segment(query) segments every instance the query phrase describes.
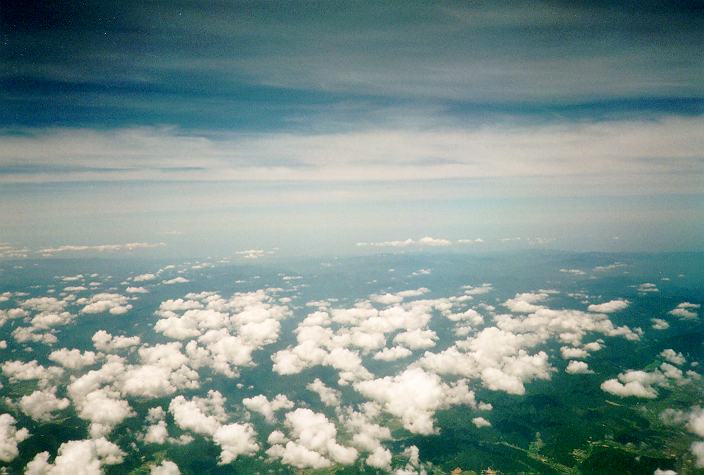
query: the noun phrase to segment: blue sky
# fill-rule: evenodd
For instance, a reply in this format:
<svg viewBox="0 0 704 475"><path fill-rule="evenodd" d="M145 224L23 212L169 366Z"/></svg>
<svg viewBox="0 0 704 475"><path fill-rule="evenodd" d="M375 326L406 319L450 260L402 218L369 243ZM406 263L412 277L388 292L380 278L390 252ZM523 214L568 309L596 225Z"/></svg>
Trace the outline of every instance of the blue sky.
<svg viewBox="0 0 704 475"><path fill-rule="evenodd" d="M359 253L357 242L382 242L431 236L451 240L482 238L486 250L528 244L578 250L701 250L703 212L704 12L699 2L598 2L578 6L565 2L522 3L238 2L208 5L189 1L164 4L86 2L68 5L23 2L4 5L0 17L0 195L1 240L17 248L149 242L165 242L157 251L178 254L227 253L240 248L278 248L283 252Z"/></svg>

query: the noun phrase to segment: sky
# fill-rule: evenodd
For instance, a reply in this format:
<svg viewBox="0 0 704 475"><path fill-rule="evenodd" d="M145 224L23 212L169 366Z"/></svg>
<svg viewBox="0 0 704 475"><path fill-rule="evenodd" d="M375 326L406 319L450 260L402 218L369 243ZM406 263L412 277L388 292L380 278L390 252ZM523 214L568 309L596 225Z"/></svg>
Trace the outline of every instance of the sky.
<svg viewBox="0 0 704 475"><path fill-rule="evenodd" d="M205 256L254 249L293 254L320 253L343 254L393 249L433 248L491 250L519 247L547 247L575 250L664 251L701 250L704 216L704 8L701 2L444 2L216 2L204 8L202 2L3 2L0 9L0 243L0 255L42 254L42 250L72 246L70 253L143 242L146 253Z"/></svg>

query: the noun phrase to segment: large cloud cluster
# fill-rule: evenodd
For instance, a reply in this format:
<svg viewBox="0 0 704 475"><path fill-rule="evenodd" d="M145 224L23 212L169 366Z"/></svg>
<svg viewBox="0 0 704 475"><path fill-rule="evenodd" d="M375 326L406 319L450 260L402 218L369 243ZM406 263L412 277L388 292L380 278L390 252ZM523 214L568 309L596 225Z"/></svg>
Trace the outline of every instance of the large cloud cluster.
<svg viewBox="0 0 704 475"><path fill-rule="evenodd" d="M156 313L159 318L153 329L169 338L187 342L185 349L193 367L209 367L217 372L230 377L235 377L238 373L238 367L253 365L252 353L278 340L281 326L280 321L292 314L287 305L277 302L274 296L276 289L266 289L248 293L237 293L227 300L215 292L190 293L183 299L169 300L162 302Z"/></svg>

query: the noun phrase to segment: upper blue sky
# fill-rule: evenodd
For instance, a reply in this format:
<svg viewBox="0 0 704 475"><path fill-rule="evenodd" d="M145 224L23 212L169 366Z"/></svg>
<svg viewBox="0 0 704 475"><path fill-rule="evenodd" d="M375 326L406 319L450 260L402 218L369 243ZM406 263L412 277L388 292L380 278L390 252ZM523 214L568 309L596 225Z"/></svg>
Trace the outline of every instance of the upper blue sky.
<svg viewBox="0 0 704 475"><path fill-rule="evenodd" d="M701 207L682 206L702 199L704 177L704 5L700 2L276 2L3 2L0 11L0 180L8 191L2 210L6 225L0 239L18 244L39 238L30 231L43 223L37 216L49 209L61 222L87 202L86 221L116 232L114 223L100 219L105 208L126 198L115 189L139 189L138 195L183 202L182 210L209 209L213 226L225 219L220 202L248 202L239 207L299 203L301 213L322 219L315 207L339 203L358 211L356 234L367 240L406 239L407 234L467 234L477 227L435 222L432 218L458 208L471 214L470 202L499 207L507 218L498 228L478 229L495 236L542 232L546 226L528 231L512 223L527 210L549 228L561 228L548 209L559 199L577 199L582 226L591 226L591 234L612 235L604 218L604 199L634 235L642 234L644 216L658 208L659 233L669 229L683 239L658 238L658 248L693 248L702 240L690 223L701 222ZM154 234L144 215L161 210L145 201L133 211L135 238ZM408 214L412 203L422 203L430 212L425 233L411 217L396 220L379 217ZM60 183L61 200L51 202L37 184ZM63 225L45 244L76 238ZM213 191L190 183L216 183L217 198L204 203ZM87 224L84 240L93 240L100 230ZM622 195L643 197L627 205L619 209ZM288 213L281 206L268 215L271 222ZM571 240L565 247L602 247ZM222 238L247 244L233 232Z"/></svg>

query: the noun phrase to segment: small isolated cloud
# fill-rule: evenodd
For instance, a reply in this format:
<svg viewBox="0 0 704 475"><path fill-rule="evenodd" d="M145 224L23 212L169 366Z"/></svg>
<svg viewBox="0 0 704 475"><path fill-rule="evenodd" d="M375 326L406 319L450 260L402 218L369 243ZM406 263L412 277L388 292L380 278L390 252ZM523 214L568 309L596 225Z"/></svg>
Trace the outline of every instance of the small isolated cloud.
<svg viewBox="0 0 704 475"><path fill-rule="evenodd" d="M698 314L695 310L699 309L702 306L699 304L695 304L687 302L684 302L677 305L677 307L669 312L671 315L685 319L693 319L698 317Z"/></svg>
<svg viewBox="0 0 704 475"><path fill-rule="evenodd" d="M483 417L476 417L472 419L472 423L478 428L486 427L490 427L492 425L491 424L488 420Z"/></svg>
<svg viewBox="0 0 704 475"><path fill-rule="evenodd" d="M669 328L670 327L669 323L665 320L657 318L652 318L651 320L652 324L652 328L655 330L665 330Z"/></svg>
<svg viewBox="0 0 704 475"><path fill-rule="evenodd" d="M584 362L580 361L569 361L568 365L565 370L568 374L583 374L594 373L589 368L588 364Z"/></svg>
<svg viewBox="0 0 704 475"><path fill-rule="evenodd" d="M160 464L152 466L150 470L150 475L179 475L181 474L180 470L177 465L173 462L168 460L163 460Z"/></svg>
<svg viewBox="0 0 704 475"><path fill-rule="evenodd" d="M162 281L162 284L167 285L171 285L184 283L188 283L191 281L181 276L179 276L174 278Z"/></svg>
<svg viewBox="0 0 704 475"><path fill-rule="evenodd" d="M133 242L134 243L116 244L92 245L64 245L56 247L40 249L38 252L44 256L51 256L60 253L98 252L130 252L135 250L155 248L165 246L166 244L162 242L157 243Z"/></svg>
<svg viewBox="0 0 704 475"><path fill-rule="evenodd" d="M659 292L659 290L655 284L651 283L642 283L637 287L637 291L642 294Z"/></svg>
<svg viewBox="0 0 704 475"><path fill-rule="evenodd" d="M626 267L626 264L618 262L614 262L614 263L602 266L597 266L592 269L596 272L605 272L614 270Z"/></svg>
<svg viewBox="0 0 704 475"><path fill-rule="evenodd" d="M600 304L592 304L588 306L588 311L596 313L612 313L624 310L629 306L630 302L624 299L616 299Z"/></svg>
<svg viewBox="0 0 704 475"><path fill-rule="evenodd" d="M150 281L156 279L156 275L152 273L144 273L146 274L142 274L132 277L131 281L135 282L141 282Z"/></svg>
<svg viewBox="0 0 704 475"><path fill-rule="evenodd" d="M275 252L272 250L268 251L261 249L249 249L247 250L243 250L235 252L235 256L236 255L245 259L258 259L267 255L273 255Z"/></svg>

